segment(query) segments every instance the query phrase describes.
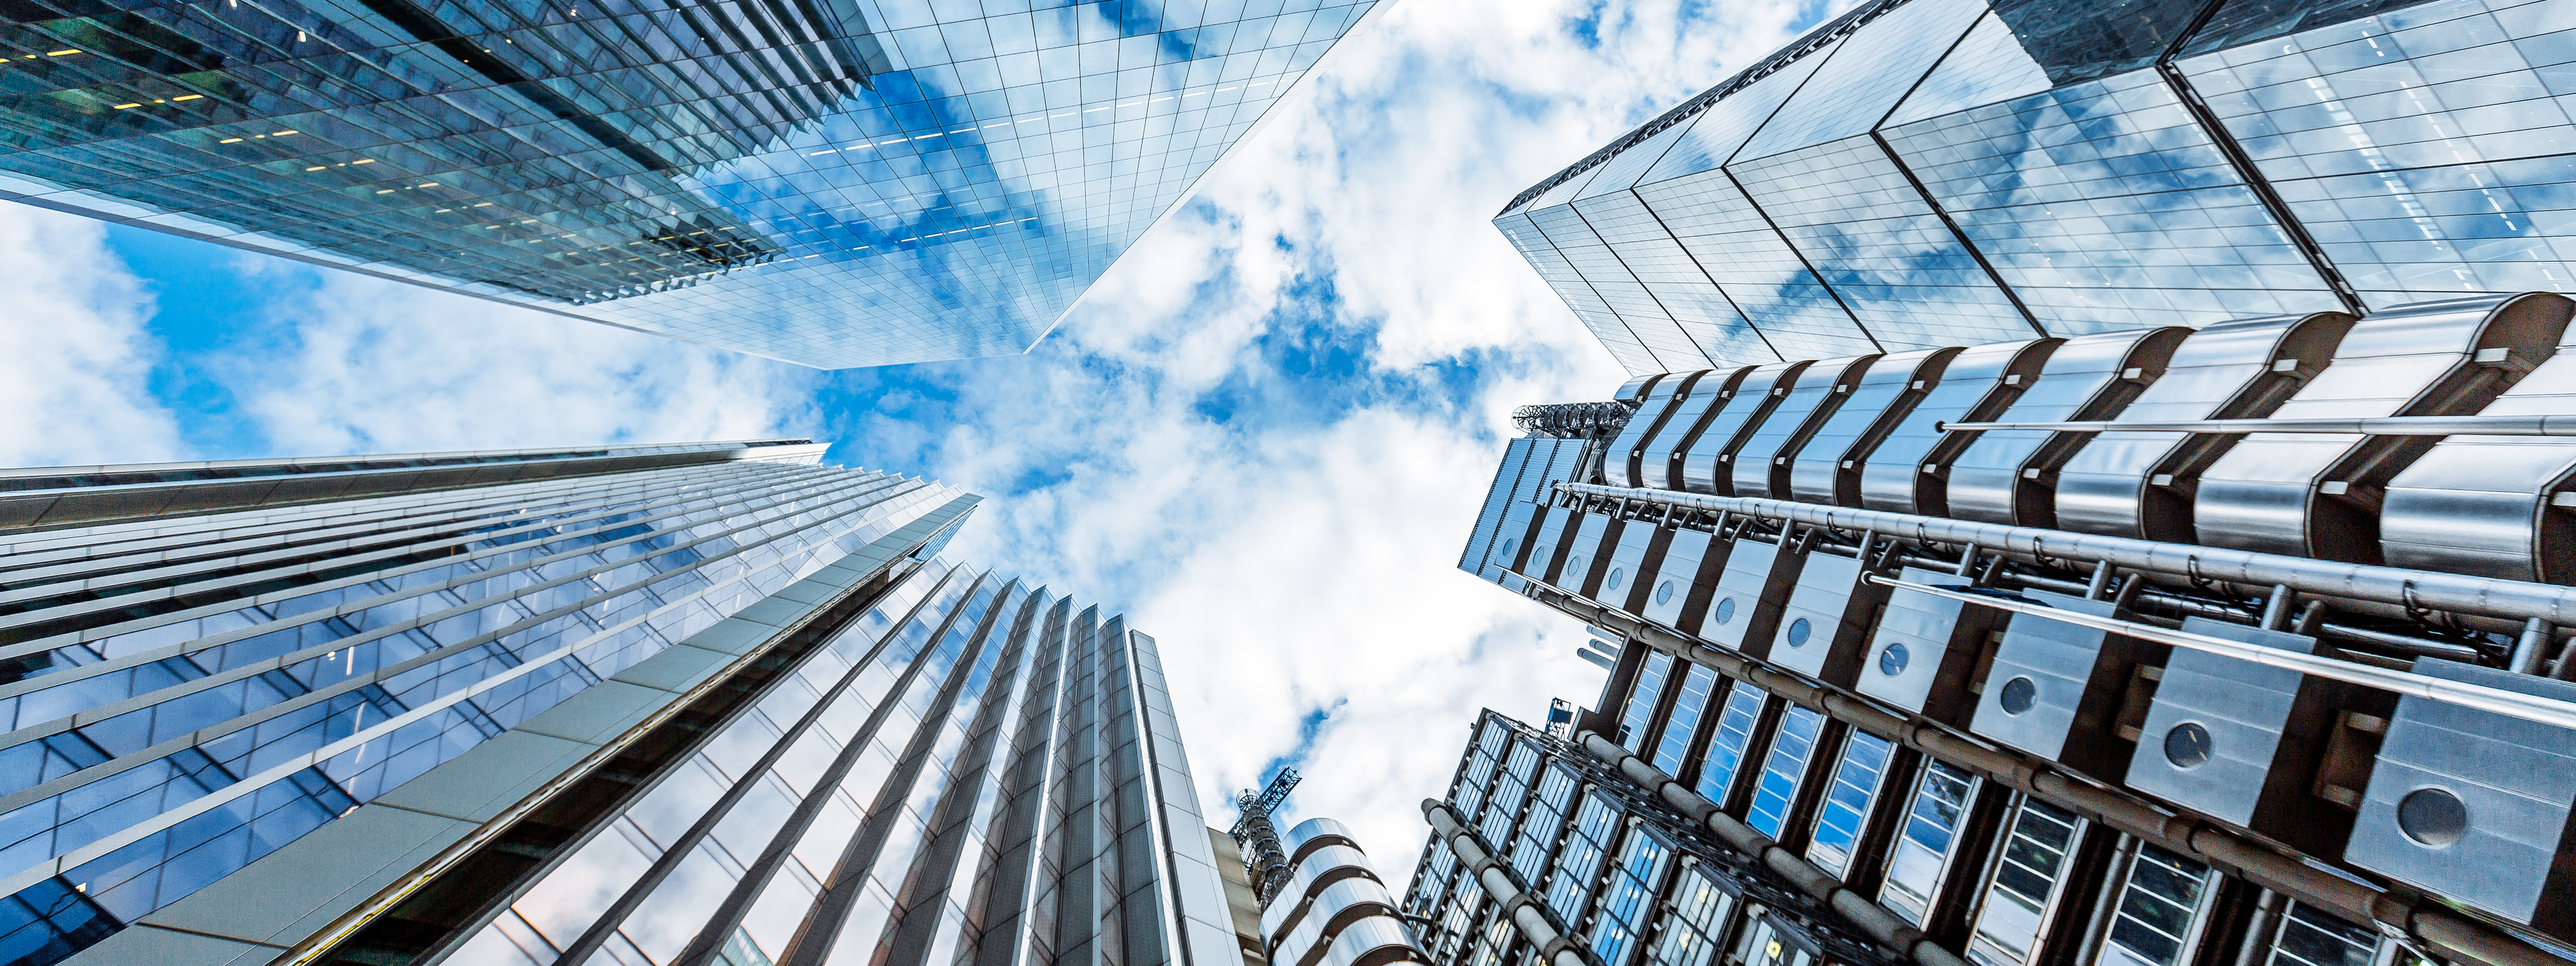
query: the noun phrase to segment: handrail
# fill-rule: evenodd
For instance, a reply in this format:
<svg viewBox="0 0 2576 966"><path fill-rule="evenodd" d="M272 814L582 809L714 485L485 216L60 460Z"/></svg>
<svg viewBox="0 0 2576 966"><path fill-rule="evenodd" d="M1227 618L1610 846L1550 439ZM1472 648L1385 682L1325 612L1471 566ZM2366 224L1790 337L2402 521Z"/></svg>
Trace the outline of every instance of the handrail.
<svg viewBox="0 0 2576 966"><path fill-rule="evenodd" d="M2265 433L2334 433L2391 436L2501 435L2510 436L2576 436L2576 415L2474 415L2362 418L2262 419L2225 419L2141 421L1935 422L1934 429L1940 432L2031 430L2072 432L2159 431L2222 434Z"/></svg>

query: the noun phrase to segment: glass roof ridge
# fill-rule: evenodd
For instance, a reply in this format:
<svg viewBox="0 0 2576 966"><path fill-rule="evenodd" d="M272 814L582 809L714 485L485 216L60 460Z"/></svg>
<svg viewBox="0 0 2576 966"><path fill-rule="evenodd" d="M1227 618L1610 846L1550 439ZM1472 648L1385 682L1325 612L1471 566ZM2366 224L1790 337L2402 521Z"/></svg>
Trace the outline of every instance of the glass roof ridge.
<svg viewBox="0 0 2576 966"><path fill-rule="evenodd" d="M1784 67L1820 50L1910 0L1874 0L1812 30L1737 74L1678 105L1514 197L1495 217L1509 214L1557 186L1580 175L1706 109L1710 105L1748 87Z"/></svg>

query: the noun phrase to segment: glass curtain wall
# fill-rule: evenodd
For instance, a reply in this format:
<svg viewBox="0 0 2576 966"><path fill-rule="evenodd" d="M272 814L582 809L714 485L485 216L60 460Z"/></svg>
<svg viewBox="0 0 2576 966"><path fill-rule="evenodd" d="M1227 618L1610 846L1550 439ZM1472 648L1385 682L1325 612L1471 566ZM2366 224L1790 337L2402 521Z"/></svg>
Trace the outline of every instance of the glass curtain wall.
<svg viewBox="0 0 2576 966"><path fill-rule="evenodd" d="M2467 293L2570 290L2565 144L2576 132L2552 73L2576 54L2575 0L2403 0L2326 4L2223 0L2059 4L2014 0L1875 0L1515 197L1494 222L1605 344L1635 374L2111 331L2320 310L2364 311Z"/></svg>

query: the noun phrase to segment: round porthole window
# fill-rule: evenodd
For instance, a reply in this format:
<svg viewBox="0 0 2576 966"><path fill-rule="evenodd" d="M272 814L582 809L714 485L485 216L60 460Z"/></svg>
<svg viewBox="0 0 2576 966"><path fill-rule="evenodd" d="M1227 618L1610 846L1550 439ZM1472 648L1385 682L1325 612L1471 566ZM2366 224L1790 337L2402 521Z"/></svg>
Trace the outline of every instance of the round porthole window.
<svg viewBox="0 0 2576 966"><path fill-rule="evenodd" d="M2452 844L2464 836L2469 824L2469 815L2464 802L2447 789L2428 787L2410 792L2399 801L2397 808L2397 822L2401 831L2412 840L2428 847L2442 847Z"/></svg>
<svg viewBox="0 0 2576 966"><path fill-rule="evenodd" d="M2010 679L2003 685L1998 696L1999 705L2005 714L2016 716L2027 713L2035 704L2037 686L2031 677L2023 676Z"/></svg>
<svg viewBox="0 0 2576 966"><path fill-rule="evenodd" d="M1786 639L1791 648L1800 648L1807 642L1811 635L1812 628L1807 618L1798 618L1788 627L1786 633Z"/></svg>
<svg viewBox="0 0 2576 966"><path fill-rule="evenodd" d="M1670 579L1661 583L1655 592L1654 599L1658 605L1668 604L1673 596L1674 584Z"/></svg>
<svg viewBox="0 0 2576 966"><path fill-rule="evenodd" d="M2197 723L2186 722L2170 729L2164 739L2164 754L2170 763L2180 769L2192 769L2208 762L2212 756L2212 737L2205 727Z"/></svg>
<svg viewBox="0 0 2576 966"><path fill-rule="evenodd" d="M1624 568L1614 568L1607 576L1605 581L1607 589L1616 589L1620 587L1624 579Z"/></svg>
<svg viewBox="0 0 2576 966"><path fill-rule="evenodd" d="M1893 643L1883 650L1879 658L1878 665L1883 674L1891 677L1901 674L1907 666L1909 655L1905 646L1901 643Z"/></svg>
<svg viewBox="0 0 2576 966"><path fill-rule="evenodd" d="M1580 582L1586 573L1585 558L1580 555L1575 555L1569 559L1558 581L1562 584Z"/></svg>
<svg viewBox="0 0 2576 966"><path fill-rule="evenodd" d="M1511 558L1512 553L1517 543L1516 537L1512 539L1507 539L1500 545L1499 552L1499 556L1507 560Z"/></svg>
<svg viewBox="0 0 2576 966"><path fill-rule="evenodd" d="M1551 558L1553 548L1549 545L1539 545L1534 549L1529 561L1529 568L1543 570Z"/></svg>
<svg viewBox="0 0 2576 966"><path fill-rule="evenodd" d="M1724 625L1730 621L1736 610L1735 601L1731 597L1722 599L1716 604L1711 618L1715 624Z"/></svg>

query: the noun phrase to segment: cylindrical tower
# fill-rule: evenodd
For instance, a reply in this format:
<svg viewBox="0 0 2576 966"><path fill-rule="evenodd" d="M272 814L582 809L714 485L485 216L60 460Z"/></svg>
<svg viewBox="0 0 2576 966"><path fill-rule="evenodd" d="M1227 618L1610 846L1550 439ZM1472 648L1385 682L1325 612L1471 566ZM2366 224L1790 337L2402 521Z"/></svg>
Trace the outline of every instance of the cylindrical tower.
<svg viewBox="0 0 2576 966"><path fill-rule="evenodd" d="M1299 822L1285 838L1282 874L1265 877L1261 932L1271 966L1385 966L1397 963L1430 963L1401 917L1397 901L1371 867L1348 827L1327 817Z"/></svg>

